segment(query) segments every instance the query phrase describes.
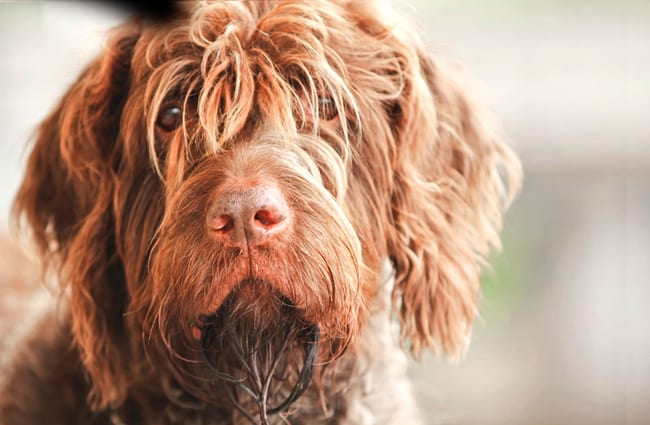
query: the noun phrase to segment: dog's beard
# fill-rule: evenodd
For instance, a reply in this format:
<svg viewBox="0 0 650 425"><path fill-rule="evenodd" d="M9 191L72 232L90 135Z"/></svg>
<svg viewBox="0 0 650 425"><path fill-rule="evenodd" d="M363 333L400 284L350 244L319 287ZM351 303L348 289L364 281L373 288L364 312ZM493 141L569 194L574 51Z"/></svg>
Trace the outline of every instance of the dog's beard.
<svg viewBox="0 0 650 425"><path fill-rule="evenodd" d="M268 423L268 416L287 410L306 390L313 377L319 337L319 327L302 320L296 308L291 301L262 282L244 281L230 294L215 314L205 319L201 331L201 346L203 362L207 367L207 375L216 387L220 387L239 411L253 423L257 423L253 416L255 411L259 412L259 420L263 423Z"/></svg>

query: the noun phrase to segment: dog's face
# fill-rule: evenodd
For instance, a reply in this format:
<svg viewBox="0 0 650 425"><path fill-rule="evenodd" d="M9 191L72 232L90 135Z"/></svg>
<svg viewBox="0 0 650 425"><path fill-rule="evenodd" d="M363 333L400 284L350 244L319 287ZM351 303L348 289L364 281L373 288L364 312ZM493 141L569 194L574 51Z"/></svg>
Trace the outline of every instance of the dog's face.
<svg viewBox="0 0 650 425"><path fill-rule="evenodd" d="M133 364L136 357L166 369L194 396L213 403L214 381L233 382L233 392L245 384L254 394L277 385L277 410L293 402L310 382L313 373L354 348L380 284L382 263L390 259L396 273L392 304L401 321L403 335L416 353L425 348L454 355L463 350L475 310L481 262L491 246L497 246L503 205L518 185L518 161L484 124L462 90L439 65L426 56L416 38L386 22L368 2L294 0L282 2L215 2L194 7L166 24L127 23L116 30L103 54L84 72L40 129L15 206L29 224L44 259L60 273L61 283L69 285L74 336L93 382L96 407L120 404L141 369Z"/></svg>

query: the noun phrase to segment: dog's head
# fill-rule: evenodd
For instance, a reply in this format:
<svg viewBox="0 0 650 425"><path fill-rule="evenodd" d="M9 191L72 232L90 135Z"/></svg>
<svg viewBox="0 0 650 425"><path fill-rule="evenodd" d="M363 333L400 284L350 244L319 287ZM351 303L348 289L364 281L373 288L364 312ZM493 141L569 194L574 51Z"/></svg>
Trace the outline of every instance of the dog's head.
<svg viewBox="0 0 650 425"><path fill-rule="evenodd" d="M164 24L127 23L114 30L104 53L83 72L39 130L14 208L28 225L46 263L70 292L74 337L92 381L95 407L120 404L140 371L136 358L170 368L175 378L196 397L210 401L214 380L232 381L235 388L276 385L274 376L291 381L279 410L299 396L317 369L352 349L381 283L379 270L388 258L396 270L392 304L401 323L402 335L416 354L426 348L453 356L464 350L476 308L480 269L490 248L498 245L502 211L519 183L519 162L486 124L463 90L440 64L425 54L419 40L404 28L389 22L368 2L294 0L203 3Z"/></svg>

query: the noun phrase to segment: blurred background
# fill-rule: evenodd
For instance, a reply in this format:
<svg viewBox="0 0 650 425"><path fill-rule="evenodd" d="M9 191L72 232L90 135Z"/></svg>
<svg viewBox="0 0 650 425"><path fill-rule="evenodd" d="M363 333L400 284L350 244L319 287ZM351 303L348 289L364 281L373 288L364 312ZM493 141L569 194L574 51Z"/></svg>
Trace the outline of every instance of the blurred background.
<svg viewBox="0 0 650 425"><path fill-rule="evenodd" d="M494 256L494 268L485 272L481 316L475 325L472 344L466 357L456 364L427 357L410 369L427 424L526 425L619 425L650 424L650 170L650 2L626 0L394 0L395 6L416 22L431 51L462 67L480 99L500 121L504 133L522 158L526 177L523 191L507 216L502 254ZM0 229L7 229L9 207L24 165L24 146L35 126L49 111L83 66L100 49L105 30L125 19L124 11L99 4L51 2L0 3Z"/></svg>

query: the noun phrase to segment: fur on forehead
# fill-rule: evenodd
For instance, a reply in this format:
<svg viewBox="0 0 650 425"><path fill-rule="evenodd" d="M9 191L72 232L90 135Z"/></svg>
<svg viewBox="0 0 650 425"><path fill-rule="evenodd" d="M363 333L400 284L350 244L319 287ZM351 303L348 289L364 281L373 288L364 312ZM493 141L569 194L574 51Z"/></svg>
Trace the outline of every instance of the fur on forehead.
<svg viewBox="0 0 650 425"><path fill-rule="evenodd" d="M305 122L315 134L319 129L319 99L327 97L333 100L339 117L337 151L345 153L350 149L350 141L366 131L360 111L366 115L382 103L396 100L403 87L401 64L391 43L387 43L389 30L370 18L361 16L352 9L328 2L281 3L254 1L248 2L217 2L198 5L187 13L183 20L145 28L135 48L132 61L133 83L131 96L144 110L151 157L157 169L156 119L161 109L171 104L183 108L182 126L184 142L202 146L203 154L213 154L239 136L247 127L263 125L275 129L287 137L305 130Z"/></svg>

